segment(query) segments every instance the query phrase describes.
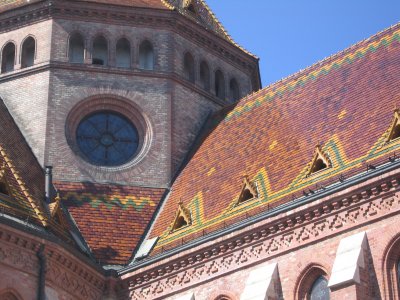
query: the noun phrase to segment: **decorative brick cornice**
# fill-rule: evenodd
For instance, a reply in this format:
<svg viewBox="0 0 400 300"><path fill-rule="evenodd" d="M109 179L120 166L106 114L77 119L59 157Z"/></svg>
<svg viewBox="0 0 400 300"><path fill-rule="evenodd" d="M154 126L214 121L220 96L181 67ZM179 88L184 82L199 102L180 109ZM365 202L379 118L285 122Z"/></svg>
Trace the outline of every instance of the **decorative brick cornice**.
<svg viewBox="0 0 400 300"><path fill-rule="evenodd" d="M35 277L38 275L39 265L36 254L41 245L45 245L45 253L47 260L46 271L46 284L52 285L80 299L98 299L102 296L105 286L105 277L98 271L90 267L90 264L84 263L64 248L58 244L43 240L0 223L0 266L3 264Z"/></svg>
<svg viewBox="0 0 400 300"><path fill-rule="evenodd" d="M162 72L134 69L126 69L107 67L100 67L89 64L74 64L59 62L47 62L28 68L21 69L10 73L0 74L0 83L16 79L24 76L28 76L34 73L38 73L53 70L73 70L94 73L114 74L128 76L138 76L150 78L169 79L194 91L221 107L227 105L226 101L220 99L210 92L203 89L197 85L185 80L180 74L173 72Z"/></svg>
<svg viewBox="0 0 400 300"><path fill-rule="evenodd" d="M398 172L394 172L383 180L375 178L354 187L344 193L337 194L293 210L291 214L284 213L263 221L258 224L238 232L231 239L213 241L204 245L157 263L157 267L151 266L122 275L123 282L120 287L121 293L128 289L133 299L143 299L165 297L171 293L202 282L272 258L306 245L352 229L400 212L400 194L398 190L400 179Z"/></svg>

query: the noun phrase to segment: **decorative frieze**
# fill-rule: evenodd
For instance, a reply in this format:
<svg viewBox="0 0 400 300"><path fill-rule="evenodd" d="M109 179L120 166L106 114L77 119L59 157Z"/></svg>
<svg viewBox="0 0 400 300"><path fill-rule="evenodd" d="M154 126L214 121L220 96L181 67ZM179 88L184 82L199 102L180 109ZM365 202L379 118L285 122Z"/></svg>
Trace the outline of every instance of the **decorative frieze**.
<svg viewBox="0 0 400 300"><path fill-rule="evenodd" d="M186 256L162 262L155 269L122 275L125 282L121 285L121 289L129 288L132 299L151 299L161 298L185 288L245 267L255 263L264 261L316 241L339 233L391 214L398 213L400 209L400 194L395 192L399 177L365 187L354 194L346 195L326 201L321 201L316 205L307 207L293 215L276 218L270 224L266 223L230 239L211 246L205 247Z"/></svg>

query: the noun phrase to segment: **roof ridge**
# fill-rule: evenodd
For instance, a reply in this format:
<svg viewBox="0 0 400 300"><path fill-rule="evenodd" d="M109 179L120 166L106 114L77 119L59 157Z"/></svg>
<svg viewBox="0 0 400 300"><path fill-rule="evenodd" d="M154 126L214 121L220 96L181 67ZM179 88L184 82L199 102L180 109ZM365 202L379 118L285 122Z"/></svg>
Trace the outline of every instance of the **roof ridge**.
<svg viewBox="0 0 400 300"><path fill-rule="evenodd" d="M242 46L237 43L228 32L226 29L219 20L211 9L206 2L206 0L200 0L200 1L204 6L210 14L213 19L220 28L225 35L228 41L230 42L241 50L245 52L247 54L257 59L259 59L259 57L249 51Z"/></svg>
<svg viewBox="0 0 400 300"><path fill-rule="evenodd" d="M304 76L308 72L317 67L321 67L342 55L348 54L357 49L363 44L367 43L372 42L372 40L376 39L388 33L397 29L398 26L400 30L400 20L399 22L388 27L380 31L369 37L359 41L340 51L326 57L294 73L280 79L274 82L259 90L247 95L240 100L238 104L245 103L244 99L245 101L257 95L261 95L265 93L275 86L281 83L289 81L295 78L300 77L300 75Z"/></svg>

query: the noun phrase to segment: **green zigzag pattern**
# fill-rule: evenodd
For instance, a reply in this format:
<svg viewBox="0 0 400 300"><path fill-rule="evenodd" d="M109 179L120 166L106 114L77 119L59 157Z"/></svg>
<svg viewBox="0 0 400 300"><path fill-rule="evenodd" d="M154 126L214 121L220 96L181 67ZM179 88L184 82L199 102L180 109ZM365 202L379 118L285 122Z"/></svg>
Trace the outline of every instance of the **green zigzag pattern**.
<svg viewBox="0 0 400 300"><path fill-rule="evenodd" d="M316 73L312 73L308 75L305 79L300 79L292 84L288 84L283 91L279 91L275 92L272 96L268 95L255 101L251 103L245 104L244 106L235 108L235 110L224 119L225 123L229 121L236 117L238 117L244 113L252 110L253 108L261 106L265 102L269 102L273 100L278 96L279 97L283 95L287 92L295 91L294 90L299 87L302 87L311 81L314 81L322 75L326 75L330 73L331 70L334 70L339 68L345 64L351 64L355 61L359 59L364 58L369 52L373 53L383 46L388 47L392 43L396 41L400 42L400 33L397 32L387 39L385 38L382 39L377 46L371 45L363 49L357 51L351 56L346 57L340 64L336 62L328 67L330 68L324 67Z"/></svg>

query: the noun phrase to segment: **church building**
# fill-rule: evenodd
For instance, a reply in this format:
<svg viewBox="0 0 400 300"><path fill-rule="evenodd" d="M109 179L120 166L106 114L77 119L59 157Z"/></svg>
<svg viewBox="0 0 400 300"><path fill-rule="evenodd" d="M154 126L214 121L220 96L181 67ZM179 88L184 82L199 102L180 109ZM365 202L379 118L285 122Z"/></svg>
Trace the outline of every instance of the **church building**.
<svg viewBox="0 0 400 300"><path fill-rule="evenodd" d="M261 87L259 58L236 43L203 0L4 0L0 5L0 300L143 300L147 299L196 300L351 300L400 299L400 23L265 88Z"/></svg>

